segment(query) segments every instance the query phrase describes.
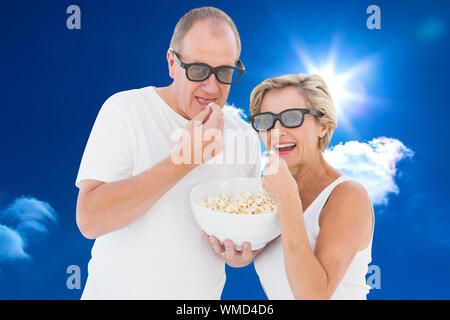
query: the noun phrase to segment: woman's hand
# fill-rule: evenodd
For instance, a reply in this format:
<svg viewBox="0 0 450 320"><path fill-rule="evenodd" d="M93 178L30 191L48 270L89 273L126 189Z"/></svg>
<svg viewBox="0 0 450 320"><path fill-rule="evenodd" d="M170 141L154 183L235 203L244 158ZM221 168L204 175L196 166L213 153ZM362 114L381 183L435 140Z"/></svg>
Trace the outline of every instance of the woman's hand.
<svg viewBox="0 0 450 320"><path fill-rule="evenodd" d="M265 248L251 251L251 244L248 242L244 242L242 245L242 251L235 251L234 245L232 241L228 239L224 240L225 246L222 246L218 240L218 239L213 236L209 236L206 232L202 231L202 235L218 255L220 255L225 262L232 267L238 268L239 267L243 267L251 263L257 254Z"/></svg>
<svg viewBox="0 0 450 320"><path fill-rule="evenodd" d="M285 160L280 157L276 153L270 152L268 158L266 169L262 178L262 185L268 194L270 196L274 199L277 204L281 202L284 198L289 197L292 195L298 195L298 186L287 165Z"/></svg>

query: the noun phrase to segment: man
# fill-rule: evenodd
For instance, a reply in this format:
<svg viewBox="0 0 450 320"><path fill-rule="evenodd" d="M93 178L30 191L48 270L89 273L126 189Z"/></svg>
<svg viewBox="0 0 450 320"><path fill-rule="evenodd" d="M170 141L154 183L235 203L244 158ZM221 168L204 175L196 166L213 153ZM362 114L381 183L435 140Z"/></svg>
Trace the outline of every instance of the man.
<svg viewBox="0 0 450 320"><path fill-rule="evenodd" d="M77 224L83 236L95 240L88 269L90 273L81 299L219 299L225 282L224 260L232 266L243 266L251 262L257 252L246 246L241 253L227 247L227 254L217 255L204 240L191 212L188 193L197 184L205 180L228 176L260 176L260 149L257 135L252 136L242 150L233 151L246 153L247 163L213 163L218 156L233 152L227 142L226 132L249 129L248 124L227 108L222 108L226 102L231 84L236 82L244 70L240 60L240 39L234 23L224 12L212 7L193 9L182 17L175 28L167 58L170 76L174 81L167 87L157 88L149 87L121 92L110 97L102 106L94 125L84 152L76 182L80 190L77 205ZM179 141L174 141L173 134L181 129L184 133ZM209 140L206 136L208 131L215 132ZM190 139L199 133L202 139ZM218 252L225 251L215 243Z"/></svg>

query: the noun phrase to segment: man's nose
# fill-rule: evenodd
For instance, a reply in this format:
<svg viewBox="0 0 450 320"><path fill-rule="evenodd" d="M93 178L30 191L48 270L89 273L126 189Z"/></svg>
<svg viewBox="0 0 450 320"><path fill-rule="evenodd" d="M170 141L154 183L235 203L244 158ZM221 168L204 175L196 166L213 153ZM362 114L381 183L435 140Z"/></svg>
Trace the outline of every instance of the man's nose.
<svg viewBox="0 0 450 320"><path fill-rule="evenodd" d="M216 94L219 90L219 87L218 82L214 74L211 74L207 80L203 81L203 88L207 93L212 95Z"/></svg>

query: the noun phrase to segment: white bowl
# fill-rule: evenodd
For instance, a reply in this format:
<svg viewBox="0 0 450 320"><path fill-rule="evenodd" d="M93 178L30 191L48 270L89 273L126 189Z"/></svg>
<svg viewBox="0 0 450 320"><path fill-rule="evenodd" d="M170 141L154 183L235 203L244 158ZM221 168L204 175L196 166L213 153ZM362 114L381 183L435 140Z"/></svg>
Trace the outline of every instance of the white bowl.
<svg viewBox="0 0 450 320"><path fill-rule="evenodd" d="M210 210L198 204L197 202L210 196L216 197L224 194L230 198L241 192L255 193L256 192L265 192L262 187L261 180L256 178L239 177L233 178L226 178L211 180L201 183L192 189L190 193L190 200L193 213L196 220L201 229L208 234L216 237L222 244L225 239L233 240L236 250L241 250L242 242L251 242L252 251L264 247L267 243L280 235L280 229L277 211L258 214L232 214L224 212Z"/></svg>

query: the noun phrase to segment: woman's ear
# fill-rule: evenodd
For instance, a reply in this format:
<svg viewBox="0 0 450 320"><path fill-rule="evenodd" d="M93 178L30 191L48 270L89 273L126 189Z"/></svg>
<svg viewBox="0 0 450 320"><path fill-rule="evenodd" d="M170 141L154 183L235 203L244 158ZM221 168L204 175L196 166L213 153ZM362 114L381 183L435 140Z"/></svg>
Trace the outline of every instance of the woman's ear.
<svg viewBox="0 0 450 320"><path fill-rule="evenodd" d="M169 75L173 80L174 78L174 70L175 62L174 55L173 51L169 48L167 52L167 58L169 71Z"/></svg>
<svg viewBox="0 0 450 320"><path fill-rule="evenodd" d="M323 138L326 134L328 132L329 126L324 124L320 124L320 129L321 127L319 134L319 138Z"/></svg>

